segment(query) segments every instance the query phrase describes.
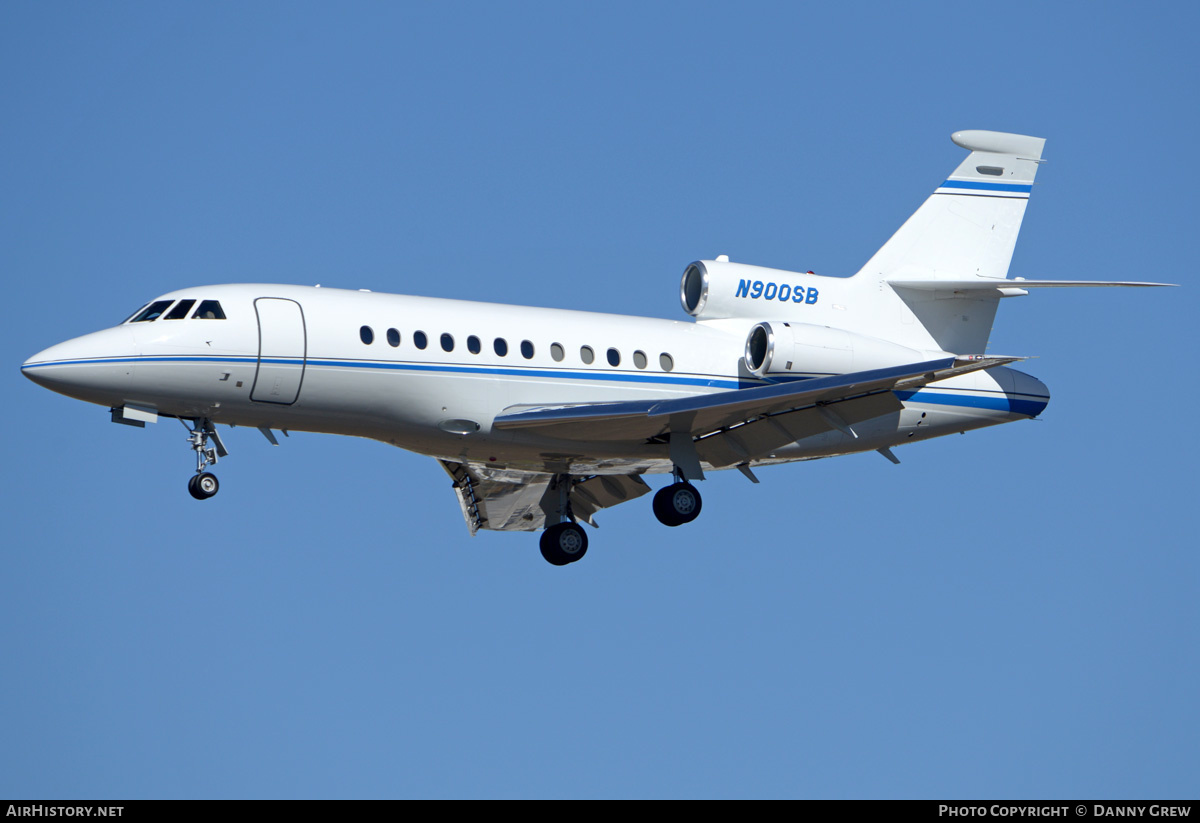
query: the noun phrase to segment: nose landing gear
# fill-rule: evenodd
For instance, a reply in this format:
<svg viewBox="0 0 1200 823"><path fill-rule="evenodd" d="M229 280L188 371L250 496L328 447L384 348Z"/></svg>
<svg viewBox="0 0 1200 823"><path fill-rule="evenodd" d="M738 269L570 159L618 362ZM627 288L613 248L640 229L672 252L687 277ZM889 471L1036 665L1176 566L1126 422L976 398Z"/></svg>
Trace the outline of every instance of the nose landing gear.
<svg viewBox="0 0 1200 823"><path fill-rule="evenodd" d="M212 423L207 417L192 421L187 439L197 456L196 474L188 481L188 490L192 497L198 500L205 500L215 495L219 489L219 483L216 476L205 470L211 465L215 465L220 457L229 455ZM189 423L182 421L186 428ZM212 445L208 445L211 437Z"/></svg>

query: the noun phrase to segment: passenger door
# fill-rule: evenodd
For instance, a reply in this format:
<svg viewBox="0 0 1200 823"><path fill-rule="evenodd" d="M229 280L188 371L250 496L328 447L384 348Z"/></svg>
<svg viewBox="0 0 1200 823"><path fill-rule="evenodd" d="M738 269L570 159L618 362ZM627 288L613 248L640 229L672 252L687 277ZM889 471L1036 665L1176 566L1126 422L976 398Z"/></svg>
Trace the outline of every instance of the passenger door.
<svg viewBox="0 0 1200 823"><path fill-rule="evenodd" d="M259 355L256 376L250 395L253 401L290 405L297 400L304 374L306 358L306 333L303 313L300 304L293 300L280 298L258 298L255 303L259 327Z"/></svg>

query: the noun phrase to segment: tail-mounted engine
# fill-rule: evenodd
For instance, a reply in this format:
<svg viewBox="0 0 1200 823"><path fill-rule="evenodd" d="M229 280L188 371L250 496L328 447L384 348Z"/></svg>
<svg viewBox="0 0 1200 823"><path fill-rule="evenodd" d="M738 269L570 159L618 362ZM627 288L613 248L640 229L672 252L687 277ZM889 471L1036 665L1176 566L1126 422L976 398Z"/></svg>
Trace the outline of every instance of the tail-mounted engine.
<svg viewBox="0 0 1200 823"><path fill-rule="evenodd" d="M821 292L832 278L717 260L694 262L687 267L681 280L680 295L682 306L686 312L699 320L715 320L731 318L756 318L786 316L816 307L821 299Z"/></svg>
<svg viewBox="0 0 1200 823"><path fill-rule="evenodd" d="M841 374L913 363L948 356L947 353L919 351L878 339L824 326L791 322L771 321L757 324L748 333L745 348L745 360L749 369L758 376L782 374L813 375Z"/></svg>

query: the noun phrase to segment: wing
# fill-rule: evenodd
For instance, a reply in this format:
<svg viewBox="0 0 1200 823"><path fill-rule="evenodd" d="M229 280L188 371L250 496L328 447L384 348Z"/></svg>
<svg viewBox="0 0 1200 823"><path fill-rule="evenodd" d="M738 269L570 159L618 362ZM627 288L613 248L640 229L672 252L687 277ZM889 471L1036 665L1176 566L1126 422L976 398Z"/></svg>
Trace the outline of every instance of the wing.
<svg viewBox="0 0 1200 823"><path fill-rule="evenodd" d="M713 466L725 467L764 457L777 448L815 434L835 429L854 437L853 424L903 409L893 391L910 390L960 374L1014 362L1022 358L979 356L946 358L888 368L669 400L584 404L512 409L493 420L496 430L521 430L559 439L595 441L604 440L671 443L671 457L678 465L689 457L689 450L675 451L683 433L691 436L698 457ZM698 465L690 475L699 476Z"/></svg>
<svg viewBox="0 0 1200 823"><path fill-rule="evenodd" d="M545 525L546 513L543 502L550 492L551 474L497 469L482 463L462 463L440 460L439 462L451 477L468 527L473 536L479 529L529 531L540 530ZM651 490L638 475L606 475L573 482L569 498L573 514L580 520L596 527L593 517L595 512L641 496Z"/></svg>

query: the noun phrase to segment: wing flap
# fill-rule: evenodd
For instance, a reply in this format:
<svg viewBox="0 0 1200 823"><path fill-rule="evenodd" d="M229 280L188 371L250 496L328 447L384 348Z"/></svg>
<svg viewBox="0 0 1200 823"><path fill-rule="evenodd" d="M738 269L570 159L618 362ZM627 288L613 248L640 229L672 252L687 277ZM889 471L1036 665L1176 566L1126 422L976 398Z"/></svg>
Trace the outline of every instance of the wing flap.
<svg viewBox="0 0 1200 823"><path fill-rule="evenodd" d="M614 506L642 496L650 491L650 488L639 475L599 475L573 486L570 495L570 499L573 512L577 517L592 526L596 525L592 517L597 510Z"/></svg>
<svg viewBox="0 0 1200 823"><path fill-rule="evenodd" d="M454 462L438 460L451 477L466 522L472 536L480 529L532 531L540 529L545 521L541 501L552 475L492 469L484 464Z"/></svg>
<svg viewBox="0 0 1200 823"><path fill-rule="evenodd" d="M822 410L834 411L841 422L852 428L855 424L900 411L904 407L893 392L887 391L831 404L772 414L755 419L736 427L720 430L697 441L696 446L700 458L715 468L724 468L767 457L777 450L799 440L834 430Z"/></svg>
<svg viewBox="0 0 1200 823"><path fill-rule="evenodd" d="M547 519L544 504L553 474L498 469L482 463L462 463L438 460L450 477L472 537L479 529L505 531L535 531L543 528ZM579 519L595 527L593 516L597 510L611 507L647 494L651 489L638 475L602 475L573 484L569 497L572 511Z"/></svg>

